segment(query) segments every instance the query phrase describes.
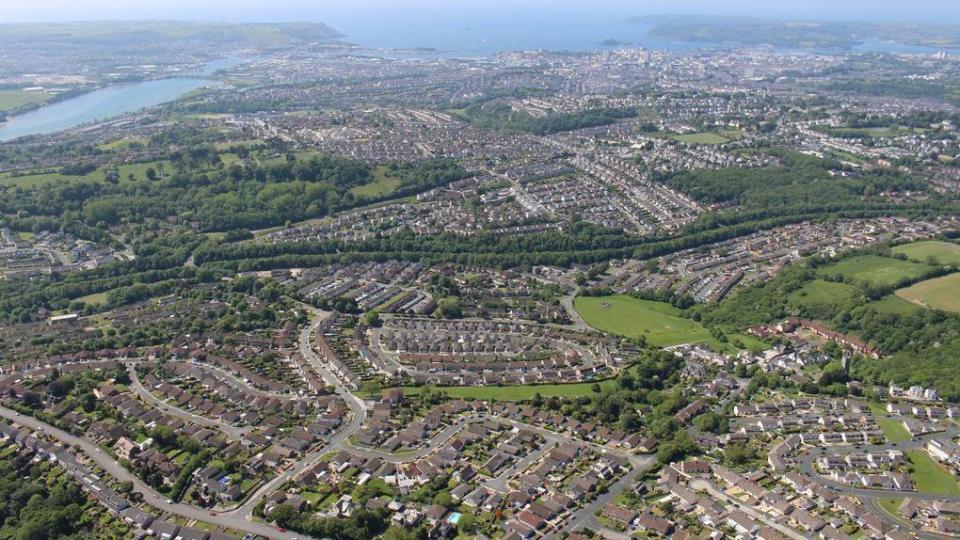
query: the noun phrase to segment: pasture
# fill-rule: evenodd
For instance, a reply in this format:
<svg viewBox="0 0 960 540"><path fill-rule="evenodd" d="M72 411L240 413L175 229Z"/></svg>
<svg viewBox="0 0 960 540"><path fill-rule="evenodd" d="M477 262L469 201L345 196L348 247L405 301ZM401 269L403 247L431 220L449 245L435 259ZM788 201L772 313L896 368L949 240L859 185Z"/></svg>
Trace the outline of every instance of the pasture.
<svg viewBox="0 0 960 540"><path fill-rule="evenodd" d="M929 308L956 313L960 313L960 273L954 273L945 276L929 279L896 291L896 296L914 304Z"/></svg>
<svg viewBox="0 0 960 540"><path fill-rule="evenodd" d="M883 286L892 286L905 279L916 279L932 269L929 264L910 261L905 261L888 257L873 255L861 255L847 258L819 269L818 275L825 277L838 277L870 285Z"/></svg>
<svg viewBox="0 0 960 540"><path fill-rule="evenodd" d="M938 241L921 241L894 247L892 252L906 255L909 259L922 262L927 262L928 258L933 257L941 264L960 264L960 245L948 242Z"/></svg>

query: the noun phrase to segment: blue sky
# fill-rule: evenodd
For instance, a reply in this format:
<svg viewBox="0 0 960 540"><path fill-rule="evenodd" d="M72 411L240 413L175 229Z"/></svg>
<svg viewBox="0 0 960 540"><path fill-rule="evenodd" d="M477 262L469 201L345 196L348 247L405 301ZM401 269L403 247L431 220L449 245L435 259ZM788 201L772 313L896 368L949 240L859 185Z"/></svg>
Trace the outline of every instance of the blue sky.
<svg viewBox="0 0 960 540"><path fill-rule="evenodd" d="M124 19L195 19L241 21L275 21L306 20L326 22L334 26L352 26L358 24L357 17L388 17L399 14L409 17L419 11L448 13L452 16L481 16L509 12L529 17L543 10L616 15L670 13L684 13L756 15L826 19L951 22L960 24L960 2L951 0L631 0L317 0L0 0L0 22Z"/></svg>

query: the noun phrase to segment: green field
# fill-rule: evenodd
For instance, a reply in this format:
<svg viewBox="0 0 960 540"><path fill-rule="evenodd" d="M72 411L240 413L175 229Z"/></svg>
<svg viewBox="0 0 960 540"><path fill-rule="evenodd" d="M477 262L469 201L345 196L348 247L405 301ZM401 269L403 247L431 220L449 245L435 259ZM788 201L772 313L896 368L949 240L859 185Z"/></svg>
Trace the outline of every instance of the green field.
<svg viewBox="0 0 960 540"><path fill-rule="evenodd" d="M911 303L925 307L956 313L960 313L960 273L953 273L945 276L934 278L917 283L909 287L897 290L895 295Z"/></svg>
<svg viewBox="0 0 960 540"><path fill-rule="evenodd" d="M906 315L919 309L918 306L893 294L885 296L879 300L870 303L869 305L881 313L885 313L902 315Z"/></svg>
<svg viewBox="0 0 960 540"><path fill-rule="evenodd" d="M669 346L683 343L704 342L713 341L710 333L695 321L681 317L678 309L667 303L637 299L626 295L616 295L599 297L576 297L575 308L587 324L601 331L632 338L644 337L648 343L657 346Z"/></svg>
<svg viewBox="0 0 960 540"><path fill-rule="evenodd" d="M926 262L929 257L934 257L942 264L960 264L960 245L952 243L940 241L922 241L893 247L893 252L903 254L909 258L917 261Z"/></svg>
<svg viewBox="0 0 960 540"><path fill-rule="evenodd" d="M738 339L746 349L755 350L765 350L770 348L770 344L767 343L753 335L742 333L727 333L726 335L731 343Z"/></svg>
<svg viewBox="0 0 960 540"><path fill-rule="evenodd" d="M870 408L878 424L889 442L903 442L911 440L912 437L900 421L886 417L887 413L882 406L875 404L870 404Z"/></svg>
<svg viewBox="0 0 960 540"><path fill-rule="evenodd" d="M902 260L874 255L863 255L847 258L819 270L819 275L833 277L840 276L844 278L873 285L884 286L894 285L903 279L915 279L933 268L928 264Z"/></svg>
<svg viewBox="0 0 960 540"><path fill-rule="evenodd" d="M49 100L52 96L48 94L37 92L29 92L14 89L16 90L0 90L0 112L4 111L8 111L28 105L43 103Z"/></svg>
<svg viewBox="0 0 960 540"><path fill-rule="evenodd" d="M487 386L479 387L473 386L429 387L403 387L404 394L413 395L422 393L425 388L435 392L443 392L452 398L509 401L522 401L531 399L534 395L539 393L543 397L562 397L573 398L594 393L592 389L593 383L573 383L565 384L522 385L504 386ZM613 378L599 382L602 387L608 387L615 384Z"/></svg>
<svg viewBox="0 0 960 540"><path fill-rule="evenodd" d="M47 183L78 182L103 182L107 167L103 167L85 175L65 175L58 172L41 172L34 174L26 174L18 176L14 176L9 173L0 174L0 184L23 187L31 187ZM148 162L146 163L138 163L124 164L117 167L120 183L128 182L130 173L134 175L135 181L146 181L146 170L151 167L157 170L157 162ZM174 171L169 162L163 161L165 175L169 176Z"/></svg>
<svg viewBox="0 0 960 540"><path fill-rule="evenodd" d="M400 178L386 175L386 167L379 166L374 169L373 179L370 183L352 188L350 192L356 196L376 198L392 193L400 186Z"/></svg>
<svg viewBox="0 0 960 540"><path fill-rule="evenodd" d="M73 300L82 302L86 304L95 305L104 305L107 301L107 292L101 292L99 293L94 293L89 295L78 297Z"/></svg>
<svg viewBox="0 0 960 540"><path fill-rule="evenodd" d="M960 496L960 486L953 474L938 464L922 450L909 450L904 453L912 465L911 476L918 491L947 495Z"/></svg>
<svg viewBox="0 0 960 540"><path fill-rule="evenodd" d="M707 145L723 144L729 142L729 138L716 132L701 132L698 133L671 135L670 138L682 142L690 144L709 144Z"/></svg>
<svg viewBox="0 0 960 540"><path fill-rule="evenodd" d="M146 144L148 140L141 138L132 138L130 139L121 139L107 143L100 144L96 148L103 150L108 151L126 148L136 143L141 144Z"/></svg>
<svg viewBox="0 0 960 540"><path fill-rule="evenodd" d="M849 284L819 280L815 280L807 283L801 288L789 295L789 303L794 306L825 305L846 305L860 294L857 288Z"/></svg>

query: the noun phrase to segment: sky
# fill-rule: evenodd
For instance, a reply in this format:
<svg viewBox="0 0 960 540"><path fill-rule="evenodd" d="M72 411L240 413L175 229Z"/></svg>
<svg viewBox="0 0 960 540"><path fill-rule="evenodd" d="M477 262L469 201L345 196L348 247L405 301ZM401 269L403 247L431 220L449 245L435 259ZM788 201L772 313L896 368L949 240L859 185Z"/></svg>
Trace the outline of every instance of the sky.
<svg viewBox="0 0 960 540"><path fill-rule="evenodd" d="M510 13L531 17L544 11L592 14L604 13L621 16L673 13L680 14L754 15L791 18L960 23L960 1L953 0L617 0L0 0L0 22L28 22L123 19L142 19L216 20L238 22L316 21L343 28L355 28L366 18L388 19L395 16L409 17L421 12L433 14L448 13L451 17L464 18Z"/></svg>

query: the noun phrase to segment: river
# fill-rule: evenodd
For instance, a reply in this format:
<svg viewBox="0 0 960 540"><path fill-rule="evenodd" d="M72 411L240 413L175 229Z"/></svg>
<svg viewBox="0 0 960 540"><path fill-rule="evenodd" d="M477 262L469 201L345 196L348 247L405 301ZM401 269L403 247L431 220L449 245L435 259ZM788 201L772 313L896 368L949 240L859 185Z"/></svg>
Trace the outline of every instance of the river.
<svg viewBox="0 0 960 540"><path fill-rule="evenodd" d="M0 125L0 142L26 136L53 133L94 121L107 119L170 101L196 89L220 84L207 78L217 71L238 64L240 59L222 59L207 64L193 76L152 80L135 83L113 85L45 106L23 114L12 117Z"/></svg>

